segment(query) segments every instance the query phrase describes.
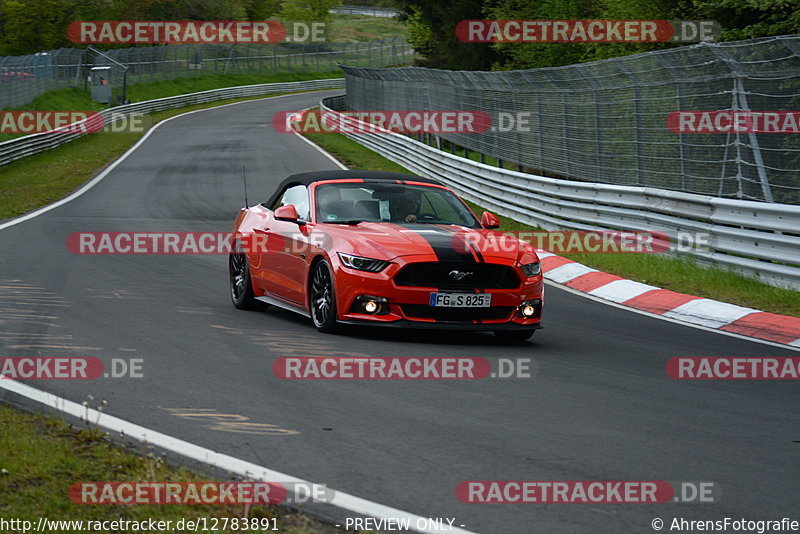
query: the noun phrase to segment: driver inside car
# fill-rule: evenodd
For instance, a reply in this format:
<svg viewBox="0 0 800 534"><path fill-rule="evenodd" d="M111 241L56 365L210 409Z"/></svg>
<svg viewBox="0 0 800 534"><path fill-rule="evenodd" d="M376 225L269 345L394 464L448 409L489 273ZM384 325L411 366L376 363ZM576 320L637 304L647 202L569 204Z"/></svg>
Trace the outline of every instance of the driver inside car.
<svg viewBox="0 0 800 534"><path fill-rule="evenodd" d="M334 221L347 218L351 214L347 213L346 203L341 200L341 195L339 189L334 187L320 187L317 192L317 212L318 216L321 221Z"/></svg>
<svg viewBox="0 0 800 534"><path fill-rule="evenodd" d="M392 220L401 221L408 223L415 223L418 219L418 214L421 203L421 194L415 191L408 191L406 194L393 200L390 205Z"/></svg>

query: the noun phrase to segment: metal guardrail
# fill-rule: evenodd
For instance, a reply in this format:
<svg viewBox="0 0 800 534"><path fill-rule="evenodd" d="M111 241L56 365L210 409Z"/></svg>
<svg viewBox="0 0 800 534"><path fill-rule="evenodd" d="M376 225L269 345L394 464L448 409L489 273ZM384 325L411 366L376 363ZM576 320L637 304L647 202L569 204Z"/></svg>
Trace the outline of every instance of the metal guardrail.
<svg viewBox="0 0 800 534"><path fill-rule="evenodd" d="M229 99L265 95L277 93L341 88L344 84L344 78L327 79L251 85L223 88L134 103L115 107L99 112L105 122L114 117L142 114L215 101ZM75 131L70 125L58 131L32 134L0 143L0 166L21 158L55 148L87 134Z"/></svg>
<svg viewBox="0 0 800 534"><path fill-rule="evenodd" d="M521 222L546 229L660 231L676 239L679 232L700 232L709 235L708 243L685 251L703 261L729 268L772 285L800 289L800 209L793 205L729 199L652 188L581 182L545 177L498 168L444 152L405 136L393 133L379 134L350 133L349 137L421 176L437 179L450 186L464 197ZM346 96L323 99L320 104L323 110L335 112L346 109ZM352 117L343 121L356 121Z"/></svg>
<svg viewBox="0 0 800 534"><path fill-rule="evenodd" d="M340 6L329 10L331 13L353 15L369 16L383 18L394 18L400 16L401 11L398 9L387 7L362 6L356 5L342 5Z"/></svg>

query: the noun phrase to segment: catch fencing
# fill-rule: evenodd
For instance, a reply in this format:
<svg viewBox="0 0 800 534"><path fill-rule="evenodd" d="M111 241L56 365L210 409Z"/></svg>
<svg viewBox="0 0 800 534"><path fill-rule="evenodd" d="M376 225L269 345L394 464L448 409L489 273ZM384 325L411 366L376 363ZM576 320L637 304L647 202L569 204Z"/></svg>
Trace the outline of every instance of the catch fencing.
<svg viewBox="0 0 800 534"><path fill-rule="evenodd" d="M702 261L731 269L773 285L800 290L800 209L792 205L720 198L655 188L593 183L547 177L492 166L442 151L408 136L395 133L349 133L349 137L421 176L440 180L468 199L502 215L547 230L618 230L662 232L676 241L680 233L695 233L709 237L702 242L696 240L682 250ZM347 110L347 96L322 99L320 106L325 111L334 112ZM340 117L345 123L358 121L351 117Z"/></svg>
<svg viewBox="0 0 800 534"><path fill-rule="evenodd" d="M366 67L381 67L412 63L414 50L400 36L385 39L360 42L349 42L250 44L210 44L147 46L106 50L102 53L87 49L66 48L32 55L0 58L0 109L16 108L25 105L44 92L69 87L88 89L88 74L91 67L111 66L109 81L114 88L115 103L119 103L126 71L128 84L187 78L196 78L208 75L332 72L338 70L337 63L344 63Z"/></svg>
<svg viewBox="0 0 800 534"><path fill-rule="evenodd" d="M667 127L667 117L674 111L797 111L800 107L800 35L718 43L706 42L690 46L561 67L497 72L449 71L412 67L381 69L346 66L347 107L352 110L458 110L488 112L498 130L479 133L442 133L437 141L502 161L527 172L577 181L657 188L718 197L800 205L800 134L754 133L674 133ZM518 119L512 128L510 119Z"/></svg>

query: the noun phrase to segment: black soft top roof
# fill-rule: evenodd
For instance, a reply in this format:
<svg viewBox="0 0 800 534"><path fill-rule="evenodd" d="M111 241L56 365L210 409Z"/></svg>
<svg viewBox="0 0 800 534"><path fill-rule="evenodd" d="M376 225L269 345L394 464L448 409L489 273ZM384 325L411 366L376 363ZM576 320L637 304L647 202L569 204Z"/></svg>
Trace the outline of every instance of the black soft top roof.
<svg viewBox="0 0 800 534"><path fill-rule="evenodd" d="M411 181L427 183L438 185L444 185L439 181L408 174L380 171L346 170L335 170L333 171L320 171L300 173L289 176L280 183L275 192L263 205L268 207L273 206L283 192L289 187L297 185L303 185L307 186L313 183L321 181L341 179L362 179L366 181Z"/></svg>

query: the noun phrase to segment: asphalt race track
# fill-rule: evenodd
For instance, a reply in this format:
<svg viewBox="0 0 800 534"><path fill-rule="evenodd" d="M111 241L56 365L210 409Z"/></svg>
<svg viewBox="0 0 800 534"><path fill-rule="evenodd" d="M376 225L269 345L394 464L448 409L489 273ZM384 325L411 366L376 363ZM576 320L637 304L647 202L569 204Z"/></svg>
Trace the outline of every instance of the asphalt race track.
<svg viewBox="0 0 800 534"><path fill-rule="evenodd" d="M665 375L665 362L672 356L798 356L792 351L673 323L609 306L548 285L544 326L528 344L499 345L492 334L434 333L354 328L335 336L317 333L309 320L284 311L244 312L230 305L225 255L74 255L66 249L67 236L76 231L229 231L242 202L241 165L247 165L250 204L266 199L280 179L294 172L337 168L330 160L295 135L276 133L271 126L274 112L306 108L338 90L253 101L188 115L166 123L101 182L76 200L0 232L0 353L4 356L93 356L103 360L141 358L144 378L30 381L30 385L81 403L88 395L108 401L107 411L121 418L221 452L425 517L450 517L473 532L520 534L559 532L652 532L652 518L719 519L723 518L776 519L798 513L797 482L800 478L799 394L797 381L675 381ZM460 381L283 381L272 375L272 362L282 356L354 355L380 356L482 356L490 359L531 358L535 372L531 378ZM715 481L723 491L716 504L462 504L456 498L455 487L464 480L628 480Z"/></svg>

